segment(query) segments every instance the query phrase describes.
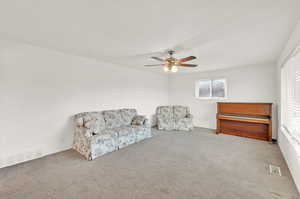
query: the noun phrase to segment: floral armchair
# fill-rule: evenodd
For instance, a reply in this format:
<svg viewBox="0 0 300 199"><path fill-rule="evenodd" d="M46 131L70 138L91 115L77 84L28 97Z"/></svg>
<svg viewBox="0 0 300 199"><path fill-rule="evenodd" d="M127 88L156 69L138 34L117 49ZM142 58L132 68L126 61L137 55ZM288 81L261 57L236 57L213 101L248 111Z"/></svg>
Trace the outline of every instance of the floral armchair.
<svg viewBox="0 0 300 199"><path fill-rule="evenodd" d="M189 131L193 129L193 117L190 113L190 109L188 107L184 106L158 106L156 112L157 122L157 126L159 130L178 130Z"/></svg>

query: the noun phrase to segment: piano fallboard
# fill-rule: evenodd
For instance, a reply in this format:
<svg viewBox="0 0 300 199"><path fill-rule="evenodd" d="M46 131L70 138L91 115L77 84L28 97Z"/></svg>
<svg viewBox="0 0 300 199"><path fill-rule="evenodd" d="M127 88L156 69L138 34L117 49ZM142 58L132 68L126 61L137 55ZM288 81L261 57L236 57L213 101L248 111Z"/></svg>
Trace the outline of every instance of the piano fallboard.
<svg viewBox="0 0 300 199"><path fill-rule="evenodd" d="M218 119L228 120L237 121L249 122L256 123L264 123L268 124L270 121L270 119L266 117L257 117L251 116L237 115L223 114L219 114L218 117Z"/></svg>

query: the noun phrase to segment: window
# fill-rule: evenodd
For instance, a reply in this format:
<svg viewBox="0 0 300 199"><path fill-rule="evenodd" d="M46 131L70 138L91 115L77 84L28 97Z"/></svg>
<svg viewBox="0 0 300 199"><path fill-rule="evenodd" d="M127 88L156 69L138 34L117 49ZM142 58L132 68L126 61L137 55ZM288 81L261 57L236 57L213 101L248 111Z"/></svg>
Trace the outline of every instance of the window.
<svg viewBox="0 0 300 199"><path fill-rule="evenodd" d="M300 144L300 51L299 53L292 55L286 62L281 70L281 105L282 109L281 114L281 124L284 129L290 134L292 138Z"/></svg>
<svg viewBox="0 0 300 199"><path fill-rule="evenodd" d="M209 79L206 79L202 80L196 81L195 88L195 94L196 98L201 99L225 99L227 96L227 88L226 79L212 79L214 80Z"/></svg>

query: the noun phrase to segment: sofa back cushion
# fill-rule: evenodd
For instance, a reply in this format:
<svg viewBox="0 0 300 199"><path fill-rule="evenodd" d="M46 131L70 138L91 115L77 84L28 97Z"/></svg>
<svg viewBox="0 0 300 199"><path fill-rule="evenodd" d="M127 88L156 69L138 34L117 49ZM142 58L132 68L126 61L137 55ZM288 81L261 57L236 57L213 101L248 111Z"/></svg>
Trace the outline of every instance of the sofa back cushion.
<svg viewBox="0 0 300 199"><path fill-rule="evenodd" d="M120 111L122 122L123 125L126 126L130 125L133 119L137 114L137 110L135 109L121 109Z"/></svg>
<svg viewBox="0 0 300 199"><path fill-rule="evenodd" d="M106 128L110 129L114 128L118 128L119 127L124 126L124 125L121 115L121 111L119 110L106 110L108 111L103 111L103 115L105 120Z"/></svg>
<svg viewBox="0 0 300 199"><path fill-rule="evenodd" d="M97 134L101 134L101 131L105 129L106 128L104 118L102 114L102 112L84 112L75 115L74 118L77 126L82 127L84 127L90 129L93 133Z"/></svg>
<svg viewBox="0 0 300 199"><path fill-rule="evenodd" d="M189 114L189 108L184 106L173 106L173 112L175 121L176 120L184 118L188 115L186 114Z"/></svg>

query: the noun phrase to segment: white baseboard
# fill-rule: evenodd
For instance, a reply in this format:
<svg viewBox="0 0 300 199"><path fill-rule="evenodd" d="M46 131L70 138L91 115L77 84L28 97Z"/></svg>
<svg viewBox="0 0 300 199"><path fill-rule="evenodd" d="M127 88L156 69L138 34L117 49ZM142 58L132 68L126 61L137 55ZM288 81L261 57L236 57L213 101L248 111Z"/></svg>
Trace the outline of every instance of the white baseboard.
<svg viewBox="0 0 300 199"><path fill-rule="evenodd" d="M295 147L295 143L293 143L293 141L289 136L289 134L285 132L281 129L278 129L278 141L280 149L282 153L290 171L297 188L299 193L300 193L300 169L299 171L300 165L300 159L299 152Z"/></svg>
<svg viewBox="0 0 300 199"><path fill-rule="evenodd" d="M53 154L70 149L71 149L71 146L63 146L65 147L55 148L57 149L50 148L52 149L39 148L32 150L28 150L28 151L13 155L5 157L0 157L0 168L2 168L14 165L25 162L43 157L49 155Z"/></svg>

